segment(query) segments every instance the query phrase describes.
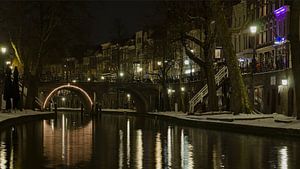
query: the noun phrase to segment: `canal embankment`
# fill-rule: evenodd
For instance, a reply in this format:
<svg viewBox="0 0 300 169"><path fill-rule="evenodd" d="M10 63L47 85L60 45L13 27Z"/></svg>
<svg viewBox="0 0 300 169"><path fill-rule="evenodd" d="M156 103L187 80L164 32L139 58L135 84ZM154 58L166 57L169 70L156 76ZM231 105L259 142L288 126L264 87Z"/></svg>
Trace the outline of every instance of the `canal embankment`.
<svg viewBox="0 0 300 169"><path fill-rule="evenodd" d="M0 130L9 126L23 123L28 122L35 120L51 118L55 117L55 113L53 112L43 112L39 111L29 110L25 109L27 110L19 111L5 112L1 112L0 115Z"/></svg>
<svg viewBox="0 0 300 169"><path fill-rule="evenodd" d="M288 117L281 114L244 114L234 115L230 112L210 112L202 114L191 115L181 112L150 112L142 114L131 110L115 109L108 109L100 113L107 114L115 114L122 115L122 114L138 116L146 116L152 118L157 118L167 120L173 123L177 123L188 126L222 131L235 132L246 134L262 135L266 135L280 137L300 137L300 120L298 120L294 117Z"/></svg>
<svg viewBox="0 0 300 169"><path fill-rule="evenodd" d="M246 114L234 115L231 113L223 113L217 112L213 113L209 113L202 115L190 115L180 112L150 112L149 115L154 116L174 122L178 122L182 124L195 127L199 127L207 129L221 130L224 131L237 132L246 134L265 135L269 135L282 137L287 136L300 137L300 121L293 117L289 117L279 114Z"/></svg>

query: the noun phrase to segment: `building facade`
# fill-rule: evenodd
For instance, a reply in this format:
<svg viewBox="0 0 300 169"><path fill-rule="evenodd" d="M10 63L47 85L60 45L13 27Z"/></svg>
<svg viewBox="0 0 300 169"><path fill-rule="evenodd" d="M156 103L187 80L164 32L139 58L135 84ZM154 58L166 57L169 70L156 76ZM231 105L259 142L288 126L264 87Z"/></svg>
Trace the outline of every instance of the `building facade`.
<svg viewBox="0 0 300 169"><path fill-rule="evenodd" d="M242 71L245 75L248 86L249 91L254 90L254 96L252 96L250 91L250 98L253 98L254 108L258 111L265 113L279 113L291 116L295 115L295 101L294 86L291 68L292 68L290 41L288 40L290 19L290 8L287 2L283 0L261 0L257 1L251 0L242 0L241 2L233 7L232 22L232 27L233 31L232 38L232 42L238 58L240 65ZM253 85L255 89L251 89ZM251 75L253 78L251 81Z"/></svg>

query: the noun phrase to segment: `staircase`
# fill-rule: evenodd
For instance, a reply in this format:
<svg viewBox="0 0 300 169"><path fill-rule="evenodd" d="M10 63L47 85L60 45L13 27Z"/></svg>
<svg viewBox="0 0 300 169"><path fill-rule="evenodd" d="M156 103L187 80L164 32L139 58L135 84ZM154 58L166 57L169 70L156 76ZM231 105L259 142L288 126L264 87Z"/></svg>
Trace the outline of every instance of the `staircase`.
<svg viewBox="0 0 300 169"><path fill-rule="evenodd" d="M189 102L190 108L189 106L189 111L190 113L194 113L194 109L197 104L201 102L203 102L204 97L208 94L208 87L206 83L205 86L192 98ZM226 66L223 67L219 70L215 76L215 82L218 87L219 85L222 81L222 80L228 76L228 70Z"/></svg>

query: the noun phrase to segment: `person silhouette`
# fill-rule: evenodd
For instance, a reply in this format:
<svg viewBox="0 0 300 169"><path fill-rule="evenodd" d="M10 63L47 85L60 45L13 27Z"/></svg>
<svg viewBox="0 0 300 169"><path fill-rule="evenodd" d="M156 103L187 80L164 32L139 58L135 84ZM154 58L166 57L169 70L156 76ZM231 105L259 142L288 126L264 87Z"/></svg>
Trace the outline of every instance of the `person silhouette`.
<svg viewBox="0 0 300 169"><path fill-rule="evenodd" d="M19 105L20 99L19 83L19 74L17 66L15 66L13 73L12 91L13 105L13 110L16 111L16 109L20 109L20 103Z"/></svg>
<svg viewBox="0 0 300 169"><path fill-rule="evenodd" d="M9 66L7 66L6 69L5 73L4 86L4 99L6 102L6 111L9 112L11 111L11 106L12 90L12 85L11 74L12 74L11 70Z"/></svg>

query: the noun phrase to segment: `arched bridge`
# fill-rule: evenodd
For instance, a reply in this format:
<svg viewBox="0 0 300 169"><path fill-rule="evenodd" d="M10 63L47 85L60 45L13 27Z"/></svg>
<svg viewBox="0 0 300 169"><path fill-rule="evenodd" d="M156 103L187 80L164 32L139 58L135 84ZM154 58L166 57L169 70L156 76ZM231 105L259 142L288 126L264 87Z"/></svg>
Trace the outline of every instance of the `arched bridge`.
<svg viewBox="0 0 300 169"><path fill-rule="evenodd" d="M130 94L135 103L135 106L138 112L146 112L154 110L155 105L158 101L158 89L157 84L147 83L137 83L115 82L80 82L74 83L52 82L40 82L39 89L38 87L39 95L38 97L41 102L41 108L45 109L49 106L51 99L58 91L63 90L69 90L75 92L81 98L82 102L87 110L92 110L93 106L97 103L101 103L102 100L105 100L105 94L112 90L118 89Z"/></svg>

